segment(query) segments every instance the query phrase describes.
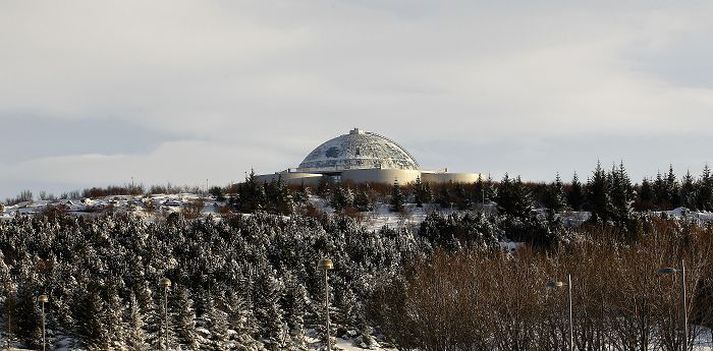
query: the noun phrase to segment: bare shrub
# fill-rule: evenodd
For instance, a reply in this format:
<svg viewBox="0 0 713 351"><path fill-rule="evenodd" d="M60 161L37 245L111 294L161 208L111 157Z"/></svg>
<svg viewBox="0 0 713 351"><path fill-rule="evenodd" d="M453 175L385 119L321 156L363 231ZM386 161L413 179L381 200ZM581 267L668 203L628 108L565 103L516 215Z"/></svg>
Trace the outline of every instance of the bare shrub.
<svg viewBox="0 0 713 351"><path fill-rule="evenodd" d="M395 317L375 316L387 336L406 349L434 350L567 350L569 339L566 289L546 289L547 281L565 281L568 273L573 276L574 340L576 350L680 350L683 341L679 275L659 275L655 272L662 267L679 267L682 259L686 261L688 300L686 306L693 324L710 324L710 306L699 303L710 292L711 266L713 259L713 229L656 219L646 225L646 231L636 243L623 242L615 229L605 227L584 229L579 240L555 250L541 251L526 248L510 254L495 250L465 250L454 253L436 251L431 258L416 263L408 269L403 283L403 295L391 298L374 294L381 309L400 314ZM693 327L687 338L692 341L696 336Z"/></svg>

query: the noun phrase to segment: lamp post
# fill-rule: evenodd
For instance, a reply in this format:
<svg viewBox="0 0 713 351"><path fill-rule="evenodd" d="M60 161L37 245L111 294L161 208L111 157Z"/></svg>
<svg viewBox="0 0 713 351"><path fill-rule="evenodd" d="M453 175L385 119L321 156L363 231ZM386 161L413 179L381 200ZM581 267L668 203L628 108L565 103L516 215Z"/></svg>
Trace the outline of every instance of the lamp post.
<svg viewBox="0 0 713 351"><path fill-rule="evenodd" d="M164 342L165 340L164 349L167 351L169 347L168 344L168 327L169 321L168 323L167 304L167 292L172 284L169 278L163 278L160 280L160 284L164 289L164 321L165 325L164 326Z"/></svg>
<svg viewBox="0 0 713 351"><path fill-rule="evenodd" d="M329 296L328 275L328 271L333 269L333 262L329 259L324 258L320 263L320 267L324 270L325 295L325 313L326 317L325 321L326 329L326 343L327 351L331 351L330 328L329 305Z"/></svg>
<svg viewBox="0 0 713 351"><path fill-rule="evenodd" d="M685 261L683 258L681 261L681 268L666 267L661 269L657 270L657 274L662 275L670 275L674 276L679 273L681 274L681 305L683 317L683 337L682 335L683 341L682 346L684 351L688 351L688 337L689 333L688 328L687 295L686 282L686 270Z"/></svg>
<svg viewBox="0 0 713 351"><path fill-rule="evenodd" d="M567 283L560 281L554 281L547 283L547 288L561 288L566 286L568 289L568 313L569 335L569 343L568 351L574 351L574 338L573 311L572 286L572 281L571 274L567 274Z"/></svg>
<svg viewBox="0 0 713 351"><path fill-rule="evenodd" d="M46 326L45 309L45 305L49 300L49 296L45 294L41 294L43 295L39 295L38 300L41 304L42 316L42 322L43 344L43 351L47 350L46 349Z"/></svg>

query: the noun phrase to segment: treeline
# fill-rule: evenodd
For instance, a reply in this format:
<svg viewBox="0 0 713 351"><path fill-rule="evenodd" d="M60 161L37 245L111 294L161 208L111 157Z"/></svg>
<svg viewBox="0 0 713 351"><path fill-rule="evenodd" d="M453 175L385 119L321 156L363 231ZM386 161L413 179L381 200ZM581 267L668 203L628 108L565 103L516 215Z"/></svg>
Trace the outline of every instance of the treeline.
<svg viewBox="0 0 713 351"><path fill-rule="evenodd" d="M388 203L394 211L403 211L405 203L413 203L420 207L424 205L435 204L441 207L463 210L478 209L495 202L500 210L515 215L525 215L533 209L542 208L558 212L565 210L592 211L599 220L623 220L632 211L669 210L680 207L702 211L713 211L713 178L709 167L705 166L700 176L695 178L688 172L683 176L676 175L672 168L665 174L659 172L655 177L642 179L638 184L631 181L624 163L607 170L597 163L595 170L583 180L576 172L569 182L563 181L558 173L552 183L541 183L527 182L507 174L502 179L482 178L472 184L431 184L423 182L419 179L413 184L359 184L332 182L325 178L317 187L297 186L288 186L278 179L264 184L257 181L252 171L243 182L225 187L214 186L207 190L192 186L154 185L147 189L142 185L134 184L118 186L94 187L57 196L44 192L40 192L40 198L46 200L61 199L92 198L117 195L138 195L192 193L211 195L219 201L229 200L234 209L244 213L259 211L286 214L292 213L305 203L309 195L316 195L326 200L336 211L352 215L371 210L379 203ZM16 197L4 201L9 205L34 199L31 191L24 191Z"/></svg>
<svg viewBox="0 0 713 351"><path fill-rule="evenodd" d="M691 346L696 338L709 341L709 333L695 325L711 326L713 314L713 229L655 219L644 221L646 235L634 243L620 241L615 227L585 227L576 234L586 239L573 241L554 250L535 251L525 247L513 253L476 248L451 252L438 250L431 257L410 262L404 273L375 293L373 303L380 306L374 318L386 334L403 350L437 351L494 350L569 350L568 298L567 273L572 275L574 338L575 350L681 350L685 336ZM682 258L686 265L687 308L690 328L688 336L682 333L683 326L680 283L680 272L673 275L656 274L662 266L680 269ZM563 281L561 288L548 288L548 282Z"/></svg>
<svg viewBox="0 0 713 351"><path fill-rule="evenodd" d="M699 178L695 179L688 173L679 180L671 168L666 176L658 174L653 181L645 179L638 185L632 182L623 163L606 171L599 163L590 176L583 182L575 172L571 183L564 183L558 174L552 183L526 183L519 177L512 178L507 174L499 181L480 178L474 184L429 184L417 180L414 184L399 185L336 183L323 180L315 189L303 186L288 187L278 179L263 184L257 181L252 173L244 182L224 191L217 189L210 191L217 196L228 197L235 210L245 213L263 211L288 215L297 211L304 211L307 198L311 194L319 196L339 213L358 217L360 213L371 210L379 203L388 203L393 211L404 211L408 202L420 207L427 205L436 205L445 209L474 210L495 205L499 212L519 218L532 218L534 209L547 209L552 215L568 210L592 212L592 222L613 222L629 227L635 224L632 220L632 215L635 211L668 210L679 207L704 211L713 210L713 178L707 165ZM311 212L317 211L308 207Z"/></svg>

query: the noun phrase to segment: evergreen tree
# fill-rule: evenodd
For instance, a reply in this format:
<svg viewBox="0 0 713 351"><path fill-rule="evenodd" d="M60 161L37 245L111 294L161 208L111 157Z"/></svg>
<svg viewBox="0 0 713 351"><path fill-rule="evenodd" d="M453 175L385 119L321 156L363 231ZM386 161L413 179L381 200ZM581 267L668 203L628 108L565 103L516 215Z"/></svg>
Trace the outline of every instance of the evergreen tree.
<svg viewBox="0 0 713 351"><path fill-rule="evenodd" d="M689 209L698 209L698 203L697 198L695 181L689 169L686 174L683 178L681 184L679 197L683 206Z"/></svg>
<svg viewBox="0 0 713 351"><path fill-rule="evenodd" d="M176 331L176 338L178 343L191 350L197 349L198 345L195 324L196 317L191 297L189 291L182 285L177 285L174 298L170 301L172 305L172 310L176 311L174 318L173 325Z"/></svg>
<svg viewBox="0 0 713 351"><path fill-rule="evenodd" d="M224 201L226 200L225 193L223 188L218 186L214 186L209 189L208 193L213 196L215 197L216 201Z"/></svg>
<svg viewBox="0 0 713 351"><path fill-rule="evenodd" d="M566 208L567 202L563 184L562 183L559 173L557 173L555 181L551 183L546 187L545 192L543 199L543 205L550 210L555 213L560 212Z"/></svg>
<svg viewBox="0 0 713 351"><path fill-rule="evenodd" d="M263 185L265 196L265 200L266 210L271 213L286 215L290 215L293 211L293 203L287 187L282 180L281 176L279 176L270 182Z"/></svg>
<svg viewBox="0 0 713 351"><path fill-rule="evenodd" d="M233 199L233 204L240 212L247 213L252 213L264 209L264 205L266 202L266 197L264 185L258 182L255 175L254 170L251 170L250 174L246 177L245 182L238 185L238 190L237 197Z"/></svg>
<svg viewBox="0 0 713 351"><path fill-rule="evenodd" d="M352 191L348 186L341 184L336 184L333 189L330 203L333 208L338 212L354 206L354 195Z"/></svg>
<svg viewBox="0 0 713 351"><path fill-rule="evenodd" d="M416 180L414 187L414 199L418 208L423 207L423 204L430 203L432 200L433 195L430 188L430 184L422 182L420 175Z"/></svg>
<svg viewBox="0 0 713 351"><path fill-rule="evenodd" d="M17 302L14 313L15 327L16 335L29 346L36 348L40 347L42 339L41 320L41 313L37 299L38 294L35 293L31 284L20 284L17 294Z"/></svg>
<svg viewBox="0 0 713 351"><path fill-rule="evenodd" d="M118 291L116 286L109 286L105 291L105 298L106 302L103 305L104 309L101 318L101 322L107 332L106 342L111 350L120 347L127 337L127 334L123 324L123 314L124 310L123 306L123 302L119 296Z"/></svg>
<svg viewBox="0 0 713 351"><path fill-rule="evenodd" d="M706 164L700 178L697 183L697 199L698 209L708 211L713 211L713 176L711 176L711 172L709 166Z"/></svg>
<svg viewBox="0 0 713 351"><path fill-rule="evenodd" d="M612 203L612 211L613 219L619 221L624 221L629 220L633 211L632 205L634 201L635 194L628 174L622 162L621 162L618 168L613 167L609 177L610 179L610 195Z"/></svg>
<svg viewBox="0 0 713 351"><path fill-rule="evenodd" d="M236 332L231 338L241 351L254 350L257 344L254 336L257 332L257 321L253 313L254 309L249 296L249 293L232 291L229 295L229 302L227 306L228 318L228 326Z"/></svg>
<svg viewBox="0 0 713 351"><path fill-rule="evenodd" d="M506 213L519 218L525 218L530 216L533 208L532 198L530 192L524 184L519 176L513 181L509 178L507 172L498 187L498 194L496 200L500 209Z"/></svg>
<svg viewBox="0 0 713 351"><path fill-rule="evenodd" d="M670 201L669 192L666 181L659 170L653 184L654 196L656 209L670 209L672 205Z"/></svg>
<svg viewBox="0 0 713 351"><path fill-rule="evenodd" d="M592 220L607 221L612 219L613 209L610 192L610 182L600 163L598 162L592 177L587 186L587 197L590 209L592 213Z"/></svg>
<svg viewBox="0 0 713 351"><path fill-rule="evenodd" d="M668 173L666 179L666 187L667 197L672 209L673 208L681 207L680 191L680 187L673 169L672 165L670 165Z"/></svg>
<svg viewBox="0 0 713 351"><path fill-rule="evenodd" d="M284 314L284 318L291 336L299 344L304 344L304 333L305 323L304 318L307 312L307 306L310 302L306 288L291 274L286 278L285 289L285 294L283 295L281 305L285 307Z"/></svg>
<svg viewBox="0 0 713 351"><path fill-rule="evenodd" d="M390 210L393 212L401 212L404 208L404 196L402 192L401 187L396 180L393 185L391 194L390 203L391 205Z"/></svg>
<svg viewBox="0 0 713 351"><path fill-rule="evenodd" d="M578 176L576 172L574 172L572 183L567 196L568 203L571 208L576 211L581 211L584 205L585 201L585 197L582 185L579 180Z"/></svg>
<svg viewBox="0 0 713 351"><path fill-rule="evenodd" d="M74 318L76 322L76 332L82 339L86 346L90 349L110 349L112 336L109 326L102 324L106 319L107 308L106 304L101 295L101 290L95 283L91 283L87 290L80 292L78 297L80 302L75 305Z"/></svg>
<svg viewBox="0 0 713 351"><path fill-rule="evenodd" d="M300 185L295 192L293 197L295 202L299 204L306 203L309 198L309 190L305 185L304 180Z"/></svg>
<svg viewBox="0 0 713 351"><path fill-rule="evenodd" d="M279 305L281 289L280 284L266 268L262 268L262 272L258 276L253 289L253 295L252 300L254 304L255 312L255 317L258 322L258 336L269 348L281 348L283 340L283 314Z"/></svg>
<svg viewBox="0 0 713 351"><path fill-rule="evenodd" d="M489 174L488 177L484 183L483 185L484 189L485 197L485 201L491 201L496 198L497 194L496 187L494 186L494 182L491 176Z"/></svg>
<svg viewBox="0 0 713 351"><path fill-rule="evenodd" d="M359 188L354 197L354 207L359 211L364 212L373 210L372 202L369 196L370 188L368 184L367 184Z"/></svg>
<svg viewBox="0 0 713 351"><path fill-rule="evenodd" d="M129 298L129 303L125 311L126 336L125 343L128 351L149 351L149 346L146 341L146 337L144 329L144 318L139 307L135 294L132 292Z"/></svg>
<svg viewBox="0 0 713 351"><path fill-rule="evenodd" d="M207 312L209 324L208 323L210 334L210 345L209 350L214 351L224 351L229 350L228 339L229 339L228 330L227 317L225 313L216 307L212 299L210 299L209 308Z"/></svg>
<svg viewBox="0 0 713 351"><path fill-rule="evenodd" d="M652 185L648 178L643 178L639 191L638 195L639 202L638 206L637 206L639 210L649 210L654 208L654 204L655 198L654 190Z"/></svg>
<svg viewBox="0 0 713 351"><path fill-rule="evenodd" d="M450 189L449 184L441 184L440 187L437 198L437 202L440 206L441 208L446 209L450 209L452 206L453 202Z"/></svg>

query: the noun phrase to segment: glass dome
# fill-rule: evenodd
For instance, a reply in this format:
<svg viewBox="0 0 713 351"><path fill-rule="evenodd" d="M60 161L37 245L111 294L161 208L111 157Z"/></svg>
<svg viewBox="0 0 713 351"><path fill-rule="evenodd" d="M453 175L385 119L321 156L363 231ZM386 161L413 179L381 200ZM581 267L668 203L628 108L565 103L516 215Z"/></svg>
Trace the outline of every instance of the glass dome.
<svg viewBox="0 0 713 351"><path fill-rule="evenodd" d="M353 129L348 134L342 135L327 141L316 148L307 156L299 166L298 171L321 173L338 172L351 169L394 169L417 170L421 167L408 152L394 141L378 134L357 129Z"/></svg>

